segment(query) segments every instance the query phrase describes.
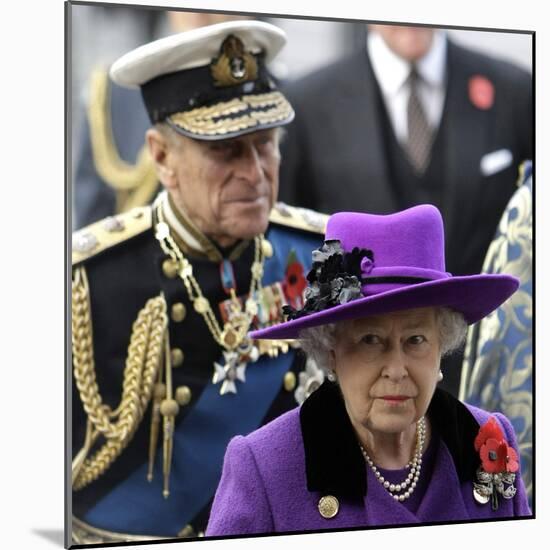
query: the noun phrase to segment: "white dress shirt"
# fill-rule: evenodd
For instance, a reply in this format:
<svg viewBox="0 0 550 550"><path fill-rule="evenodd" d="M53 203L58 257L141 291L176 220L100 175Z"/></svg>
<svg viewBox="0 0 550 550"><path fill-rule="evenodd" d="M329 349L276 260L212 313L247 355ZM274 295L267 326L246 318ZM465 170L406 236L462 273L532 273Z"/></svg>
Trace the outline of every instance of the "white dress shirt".
<svg viewBox="0 0 550 550"><path fill-rule="evenodd" d="M404 60L397 55L388 47L379 33L369 30L367 37L367 50L375 76L378 82L387 111L397 139L402 145L406 144L408 132L407 123L407 106L410 93L410 86L407 80L410 72L410 63ZM447 43L445 33L441 31L435 31L430 50L416 64L417 71L422 78L418 83L418 94L429 124L434 129L438 128L442 115L445 96L446 74L445 68Z"/></svg>

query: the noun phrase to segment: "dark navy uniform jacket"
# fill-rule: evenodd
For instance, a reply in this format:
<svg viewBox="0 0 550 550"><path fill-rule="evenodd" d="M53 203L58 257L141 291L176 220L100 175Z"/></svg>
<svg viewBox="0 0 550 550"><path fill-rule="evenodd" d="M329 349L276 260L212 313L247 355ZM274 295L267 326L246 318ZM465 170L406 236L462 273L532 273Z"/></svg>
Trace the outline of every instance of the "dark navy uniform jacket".
<svg viewBox="0 0 550 550"><path fill-rule="evenodd" d="M89 485L73 493L73 516L99 529L121 533L174 537L182 531L196 535L205 529L210 503L219 480L226 445L233 435L248 433L295 406L295 381L305 362L299 351L293 349L275 358L264 356L247 366L245 383L237 382L237 393L220 395L220 385L212 384L213 363L222 359L222 350L214 341L202 317L193 309L181 278L166 276L161 266L166 257L155 237L151 207L139 207L118 217L125 227L120 233L105 231L103 222L99 222L74 235L73 243L93 233L99 242L92 252L81 254L73 253L73 267L84 265L89 282L96 376L102 400L114 410L120 403L125 362L134 321L148 299L164 294L169 322L170 348L180 350L179 365L172 369L174 390L185 385L190 390L191 402L181 407L176 419L169 498L162 496L162 444L160 438L152 483L146 480L150 426L150 404L132 441L105 473ZM321 244L325 217L314 213L279 205L272 211L271 222L265 236L272 246L274 254L265 260L262 287L284 281L289 261L301 263L306 274L311 264L311 251ZM204 258L190 258L195 276L218 318L217 304L228 298L220 280L219 264ZM232 262L238 296L248 293L251 278L250 269L255 255L252 240L238 258ZM77 388L73 382L72 411L74 457L83 445L86 426L86 417ZM183 304L186 313L175 320L171 313L173 304Z"/></svg>

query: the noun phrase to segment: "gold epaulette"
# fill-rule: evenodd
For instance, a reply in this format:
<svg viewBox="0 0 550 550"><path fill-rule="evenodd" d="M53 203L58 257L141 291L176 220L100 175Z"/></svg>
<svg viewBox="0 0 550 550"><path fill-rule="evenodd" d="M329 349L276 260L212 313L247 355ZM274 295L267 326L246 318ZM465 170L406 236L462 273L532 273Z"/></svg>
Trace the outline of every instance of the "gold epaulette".
<svg viewBox="0 0 550 550"><path fill-rule="evenodd" d="M291 206L281 202L277 202L271 211L269 219L272 223L278 224L311 232L323 234L325 233L326 224L329 216L315 211L303 208Z"/></svg>
<svg viewBox="0 0 550 550"><path fill-rule="evenodd" d="M150 206L134 208L128 212L105 218L73 233L72 238L72 262L73 266L105 250L142 233L152 227L152 210Z"/></svg>

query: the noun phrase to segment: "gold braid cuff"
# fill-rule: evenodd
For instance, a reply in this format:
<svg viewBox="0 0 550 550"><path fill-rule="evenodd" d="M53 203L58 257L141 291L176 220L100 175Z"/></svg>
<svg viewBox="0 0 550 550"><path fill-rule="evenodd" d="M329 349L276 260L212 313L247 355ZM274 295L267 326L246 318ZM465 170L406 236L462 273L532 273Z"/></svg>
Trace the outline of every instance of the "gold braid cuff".
<svg viewBox="0 0 550 550"><path fill-rule="evenodd" d="M137 156L135 165L125 162L118 153L112 130L108 74L102 69L96 69L91 75L91 90L88 114L92 150L95 168L100 177L117 192L117 214L137 206L141 206L150 202L155 194L158 186L158 180L153 163L146 145L142 146Z"/></svg>
<svg viewBox="0 0 550 550"><path fill-rule="evenodd" d="M73 516L72 519L72 542L75 544L99 544L128 542L155 541L165 540L173 537L153 535L141 535L122 533L110 531L93 526ZM192 525L188 524L179 531L176 537L181 538L200 538L204 537L204 532L200 531L196 532Z"/></svg>
<svg viewBox="0 0 550 550"><path fill-rule="evenodd" d="M160 296L150 299L139 313L133 325L124 374L121 402L114 412L102 402L96 379L93 352L93 341L90 309L89 287L84 267L80 266L74 270L72 293L72 337L74 377L84 409L88 417L86 440L83 448L73 460L73 490L79 490L96 479L106 471L131 440L149 403L161 363L163 338L167 327L166 304L164 298ZM101 434L107 440L92 457L87 457L94 443Z"/></svg>

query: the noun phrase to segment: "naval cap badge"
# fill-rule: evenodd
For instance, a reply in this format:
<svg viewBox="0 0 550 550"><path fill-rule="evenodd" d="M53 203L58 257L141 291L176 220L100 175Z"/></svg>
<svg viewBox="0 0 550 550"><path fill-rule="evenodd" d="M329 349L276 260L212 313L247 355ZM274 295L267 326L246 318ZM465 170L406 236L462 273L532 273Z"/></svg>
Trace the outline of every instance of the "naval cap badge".
<svg viewBox="0 0 550 550"><path fill-rule="evenodd" d="M211 73L214 80L214 85L218 87L223 87L235 85L256 79L258 70L256 58L250 52L246 52L243 43L240 38L234 35L229 35L222 43L219 56L213 59L211 66Z"/></svg>

